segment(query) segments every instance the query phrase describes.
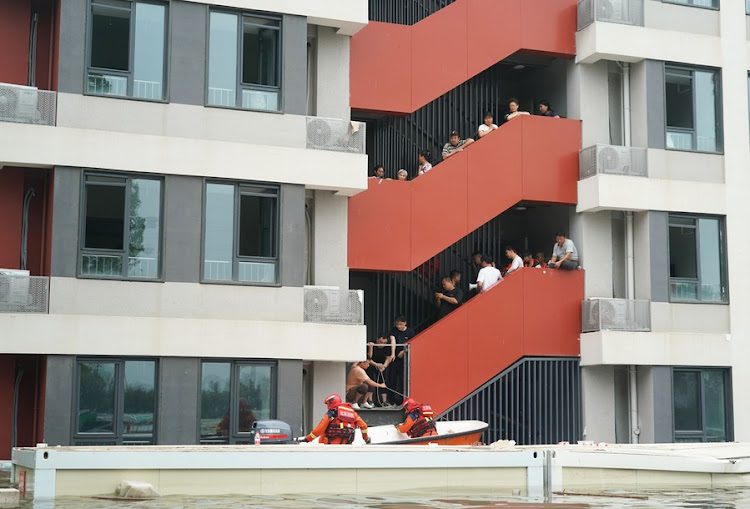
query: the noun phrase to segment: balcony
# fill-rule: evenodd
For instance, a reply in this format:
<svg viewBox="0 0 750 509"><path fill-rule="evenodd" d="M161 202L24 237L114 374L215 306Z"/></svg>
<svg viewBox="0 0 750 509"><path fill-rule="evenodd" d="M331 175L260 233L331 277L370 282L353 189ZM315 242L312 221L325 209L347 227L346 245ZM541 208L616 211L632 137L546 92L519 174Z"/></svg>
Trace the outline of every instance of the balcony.
<svg viewBox="0 0 750 509"><path fill-rule="evenodd" d="M644 26L644 0L579 0L577 10L578 15L577 20L577 28L579 31L587 27L596 21L639 26Z"/></svg>
<svg viewBox="0 0 750 509"><path fill-rule="evenodd" d="M364 295L362 290L341 290L337 287L307 286L304 290L304 321L316 323L360 325L364 325Z"/></svg>
<svg viewBox="0 0 750 509"><path fill-rule="evenodd" d="M56 122L56 92L43 90L31 87L0 83L0 121L7 122L54 126Z"/></svg>
<svg viewBox="0 0 750 509"><path fill-rule="evenodd" d="M595 298L582 301L582 333L610 330L638 332L651 332L650 300L606 299Z"/></svg>
<svg viewBox="0 0 750 509"><path fill-rule="evenodd" d="M307 117L306 148L310 149L352 153L365 154L366 132L366 126L365 122L348 121L337 119L317 117Z"/></svg>
<svg viewBox="0 0 750 509"><path fill-rule="evenodd" d="M645 148L627 147L598 144L593 146L582 149L579 154L579 178L582 180L597 174L620 175L642 177L648 177L647 153Z"/></svg>
<svg viewBox="0 0 750 509"><path fill-rule="evenodd" d="M18 275L0 270L0 313L48 313L49 293L49 278L44 276L36 276Z"/></svg>

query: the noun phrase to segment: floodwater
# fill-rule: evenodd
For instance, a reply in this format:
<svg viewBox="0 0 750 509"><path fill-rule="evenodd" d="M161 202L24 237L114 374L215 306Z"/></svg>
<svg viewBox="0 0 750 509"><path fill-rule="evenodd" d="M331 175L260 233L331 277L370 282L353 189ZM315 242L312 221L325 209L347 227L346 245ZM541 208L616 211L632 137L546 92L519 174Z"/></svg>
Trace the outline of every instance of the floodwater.
<svg viewBox="0 0 750 509"><path fill-rule="evenodd" d="M241 508L276 509L286 508L335 509L419 509L423 508L452 509L516 508L521 509L573 509L620 508L625 509L648 508L731 509L750 509L750 487L744 488L712 489L624 492L600 492L598 497L591 494L569 495L554 495L545 503L544 499L474 492L470 494L440 496L424 492L403 492L375 495L325 495L253 496L202 497L182 496L169 496L154 500L126 502L70 497L53 501L22 503L21 508L28 509L216 509ZM333 486L337 480L332 479Z"/></svg>

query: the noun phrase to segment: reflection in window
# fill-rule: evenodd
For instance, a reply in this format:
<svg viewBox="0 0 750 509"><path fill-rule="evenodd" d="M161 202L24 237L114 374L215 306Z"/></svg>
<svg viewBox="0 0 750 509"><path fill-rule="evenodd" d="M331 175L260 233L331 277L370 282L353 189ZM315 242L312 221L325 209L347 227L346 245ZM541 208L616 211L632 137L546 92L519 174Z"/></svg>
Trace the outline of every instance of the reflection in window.
<svg viewBox="0 0 750 509"><path fill-rule="evenodd" d="M211 105L273 111L279 111L280 85L280 35L281 23L279 19L212 11L210 15L209 46L209 68L207 104Z"/></svg>
<svg viewBox="0 0 750 509"><path fill-rule="evenodd" d="M94 433L115 434L115 429L114 425L115 405L116 364L109 362L84 362L79 364L78 395L78 423L77 432L82 433Z"/></svg>
<svg viewBox="0 0 750 509"><path fill-rule="evenodd" d="M128 361L124 362L124 387L123 444L152 444L154 435L155 413L155 404L156 366L154 361Z"/></svg>
<svg viewBox="0 0 750 509"><path fill-rule="evenodd" d="M719 76L717 71L690 69L666 66L665 71L666 101L666 124L667 128L666 139L667 149L694 150L710 152L722 151L721 130Z"/></svg>
<svg viewBox="0 0 750 509"><path fill-rule="evenodd" d="M159 277L161 224L161 180L141 178L117 177L87 174L85 178L84 201L84 218L80 264L80 275L85 276L110 277L124 277L144 279L154 279Z"/></svg>
<svg viewBox="0 0 750 509"><path fill-rule="evenodd" d="M704 369L696 368L674 368L673 373L673 406L674 434L676 442L707 442L731 440L731 424L729 420L728 404L729 400L729 381L730 373L728 369L708 368Z"/></svg>
<svg viewBox="0 0 750 509"><path fill-rule="evenodd" d="M673 3L692 6L696 7L711 8L719 8L719 0L662 0L669 3Z"/></svg>
<svg viewBox="0 0 750 509"><path fill-rule="evenodd" d="M166 33L166 6L160 3L118 0L93 0L91 6L90 61L87 79L87 92L92 94L133 97L152 100L164 100Z"/></svg>
<svg viewBox="0 0 750 509"><path fill-rule="evenodd" d="M729 299L726 287L726 261L723 238L723 222L720 218L671 214L669 218L670 300L677 301L725 302Z"/></svg>
<svg viewBox="0 0 750 509"><path fill-rule="evenodd" d="M227 443L230 433L230 389L231 363L222 363L204 362L202 366L201 389L200 437L201 443Z"/></svg>

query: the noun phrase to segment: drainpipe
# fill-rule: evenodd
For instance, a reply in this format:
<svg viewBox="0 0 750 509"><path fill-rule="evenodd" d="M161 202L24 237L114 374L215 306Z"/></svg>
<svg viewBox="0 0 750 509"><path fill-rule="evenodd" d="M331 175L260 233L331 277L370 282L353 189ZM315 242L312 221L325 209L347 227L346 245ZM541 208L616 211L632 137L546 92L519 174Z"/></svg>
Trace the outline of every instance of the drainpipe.
<svg viewBox="0 0 750 509"><path fill-rule="evenodd" d="M626 229L627 281L626 298L630 300L635 299L634 252L634 239L633 212L629 210L626 214ZM639 426L637 384L637 369L636 365L630 365L628 369L629 386L630 428L630 443L638 443L640 431ZM626 62L622 64L623 94L623 134L624 146L631 147L631 100L630 77L630 64Z"/></svg>

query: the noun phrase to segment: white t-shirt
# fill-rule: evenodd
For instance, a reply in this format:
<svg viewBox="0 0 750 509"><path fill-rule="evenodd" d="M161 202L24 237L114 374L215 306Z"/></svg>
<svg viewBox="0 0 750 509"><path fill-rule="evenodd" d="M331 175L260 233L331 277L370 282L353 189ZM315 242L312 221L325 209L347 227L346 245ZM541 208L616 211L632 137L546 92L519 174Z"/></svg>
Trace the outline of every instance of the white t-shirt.
<svg viewBox="0 0 750 509"><path fill-rule="evenodd" d="M426 164L420 166L419 169L419 173L420 175L423 174L432 169L432 165L428 162L424 163Z"/></svg>
<svg viewBox="0 0 750 509"><path fill-rule="evenodd" d="M500 271L496 268L491 266L488 266L481 269L478 274L477 279L477 283L482 283L481 293L484 293L502 279Z"/></svg>
<svg viewBox="0 0 750 509"><path fill-rule="evenodd" d="M506 275L518 269L523 267L523 261L521 257L517 255L516 255L514 259L512 261L511 266L508 270L506 274Z"/></svg>
<svg viewBox="0 0 750 509"><path fill-rule="evenodd" d="M478 127L478 131L479 133L488 132L490 131L490 127L483 123ZM494 124L492 124L492 127L496 129L497 129L498 126Z"/></svg>

